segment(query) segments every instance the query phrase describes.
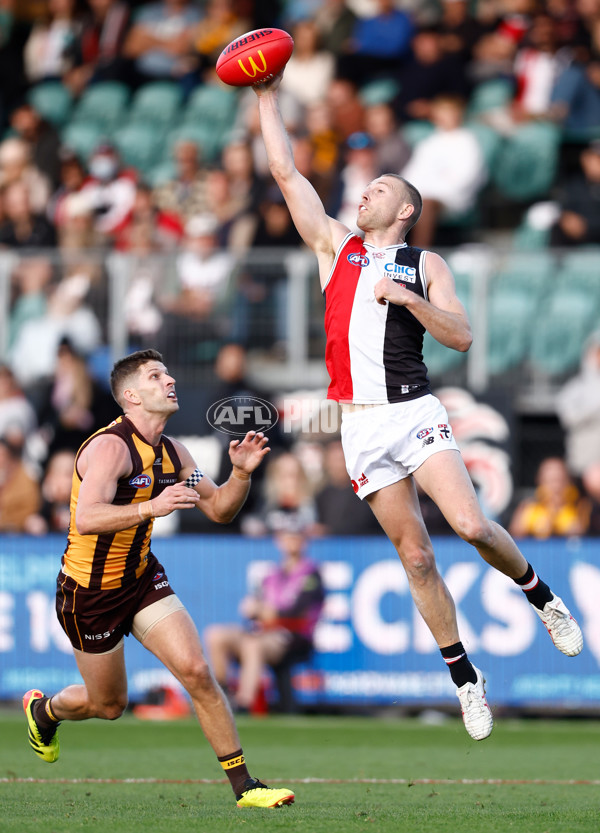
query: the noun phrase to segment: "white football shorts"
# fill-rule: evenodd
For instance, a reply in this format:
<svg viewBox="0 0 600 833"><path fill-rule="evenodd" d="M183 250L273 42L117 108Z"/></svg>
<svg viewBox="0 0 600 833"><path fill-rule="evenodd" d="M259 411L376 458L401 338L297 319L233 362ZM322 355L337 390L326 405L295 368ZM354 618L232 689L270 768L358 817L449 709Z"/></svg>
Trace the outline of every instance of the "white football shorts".
<svg viewBox="0 0 600 833"><path fill-rule="evenodd" d="M406 402L388 404L342 413L341 438L347 468L354 490L361 499L376 491L411 475L424 461L437 452L448 450L458 450L445 408L435 396L429 394Z"/></svg>

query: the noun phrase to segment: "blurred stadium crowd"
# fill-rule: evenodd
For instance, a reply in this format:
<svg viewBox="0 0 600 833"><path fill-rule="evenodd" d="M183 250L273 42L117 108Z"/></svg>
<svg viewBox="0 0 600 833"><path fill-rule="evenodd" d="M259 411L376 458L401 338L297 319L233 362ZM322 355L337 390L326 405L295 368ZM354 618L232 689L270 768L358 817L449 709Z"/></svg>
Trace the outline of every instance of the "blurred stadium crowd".
<svg viewBox="0 0 600 833"><path fill-rule="evenodd" d="M129 348L156 346L184 378L191 364L205 370L188 378L206 388L193 417L219 394L249 389L247 363L257 352L275 361L284 355L289 332L286 253L303 247L266 165L253 91L224 87L213 70L220 51L235 36L253 28L279 26L291 32L296 46L282 82L282 105L299 170L310 179L330 214L352 227L363 184L384 171L400 172L416 184L425 199L423 216L408 242L449 251L459 290L473 317L482 312L473 242L486 246L487 376L513 392L511 381L525 370L552 393L566 446L540 465L536 484L532 466L516 485L530 490L525 506L513 501L515 535L600 535L600 351L595 333L600 305L600 0L164 0L150 3L113 0L0 0L0 319L3 323L0 377L0 531L64 530L73 453L82 439L116 414L105 385L113 316L125 316ZM336 439L303 444L280 433L272 441L290 467L286 482L303 481L287 504L306 501L315 533L378 534L368 512L351 494ZM243 531L258 533L273 496L273 465L261 479ZM462 354L438 354L431 344L428 359L434 380L465 382ZM319 297L311 300L310 336L315 335L314 358L322 356ZM448 531L424 500L424 511L433 531ZM212 435L217 479L225 446ZM277 397L268 374L257 383L266 397Z"/></svg>

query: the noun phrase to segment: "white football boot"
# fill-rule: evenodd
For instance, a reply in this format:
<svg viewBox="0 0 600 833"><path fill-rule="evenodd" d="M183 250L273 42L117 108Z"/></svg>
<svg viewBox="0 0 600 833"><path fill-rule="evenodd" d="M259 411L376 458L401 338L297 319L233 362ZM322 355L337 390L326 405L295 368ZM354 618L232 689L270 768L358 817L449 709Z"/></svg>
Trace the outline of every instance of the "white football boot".
<svg viewBox="0 0 600 833"><path fill-rule="evenodd" d="M576 656L581 652L583 645L583 636L578 624L559 596L553 595L552 599L546 603L542 611L533 605L535 613L540 617L556 647L564 654L568 656Z"/></svg>
<svg viewBox="0 0 600 833"><path fill-rule="evenodd" d="M475 683L469 682L458 688L456 692L460 702L464 724L467 731L474 740L483 740L489 736L493 727L493 717L486 699L485 690L485 680L480 670L475 668L477 679Z"/></svg>

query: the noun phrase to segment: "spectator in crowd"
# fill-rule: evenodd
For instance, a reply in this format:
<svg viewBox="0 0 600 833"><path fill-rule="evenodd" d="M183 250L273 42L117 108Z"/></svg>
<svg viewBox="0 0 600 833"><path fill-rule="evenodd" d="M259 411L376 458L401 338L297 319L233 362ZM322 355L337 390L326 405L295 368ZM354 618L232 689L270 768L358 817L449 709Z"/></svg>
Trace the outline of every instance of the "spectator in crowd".
<svg viewBox="0 0 600 833"><path fill-rule="evenodd" d="M138 182L136 186L135 197L131 212L124 226L119 230L115 240L115 248L122 251L130 251L136 248L139 242L150 240L153 251L170 251L179 243L183 233L183 223L177 214L162 210L155 205L152 188L143 182Z"/></svg>
<svg viewBox="0 0 600 833"><path fill-rule="evenodd" d="M586 534L593 537L600 537L600 461L597 460L586 467L582 480L584 491L589 507L589 519Z"/></svg>
<svg viewBox="0 0 600 833"><path fill-rule="evenodd" d="M122 50L128 26L130 10L127 3L116 0L87 0L88 9L82 19L80 27L68 51L71 61L71 66L64 75L63 80L76 97L91 83L125 79L125 71Z"/></svg>
<svg viewBox="0 0 600 833"><path fill-rule="evenodd" d="M5 364L0 364L0 437L4 438L15 446L22 447L29 435L33 432L37 425L37 417L34 409L22 390L9 366Z"/></svg>
<svg viewBox="0 0 600 833"><path fill-rule="evenodd" d="M101 327L96 313L89 303L90 276L82 270L65 277L49 289L45 312L42 317L28 319L20 328L10 351L11 366L18 380L29 395L30 388L44 383L55 371L59 346L66 337L77 352L87 356L101 343Z"/></svg>
<svg viewBox="0 0 600 833"><path fill-rule="evenodd" d="M31 156L31 147L25 139L16 136L4 140L0 146L0 187L7 188L14 183L21 183L27 190L29 204L34 214L42 214L45 210L51 192L51 183L47 176L40 171L32 161Z"/></svg>
<svg viewBox="0 0 600 833"><path fill-rule="evenodd" d="M323 49L331 53L336 59L336 63L340 56L346 52L349 46L349 42L356 25L357 17L355 13L349 6L346 0L323 0L313 17L315 23L319 31Z"/></svg>
<svg viewBox="0 0 600 833"><path fill-rule="evenodd" d="M586 64L575 60L570 62L557 77L551 95L549 114L564 129L566 137L576 140L598 133L600 122L600 53L595 53Z"/></svg>
<svg viewBox="0 0 600 833"><path fill-rule="evenodd" d="M9 348L12 348L24 324L30 320L42 318L46 314L48 292L52 276L52 264L49 259L41 256L20 258L12 274L12 290L14 301L10 312L9 327Z"/></svg>
<svg viewBox="0 0 600 833"><path fill-rule="evenodd" d="M28 80L33 83L51 79L61 79L70 67L70 53L80 28L80 24L76 15L76 0L49 0L45 3L46 15L35 23L25 46L24 53L25 70Z"/></svg>
<svg viewBox="0 0 600 833"><path fill-rule="evenodd" d="M296 23L291 32L294 40L294 50L291 57L286 66L284 78L282 82L282 90L293 95L304 107L309 106L322 100L334 75L335 65L332 54L321 49L319 41L319 32L314 20L303 20Z"/></svg>
<svg viewBox="0 0 600 833"><path fill-rule="evenodd" d="M550 110L553 89L561 68L561 56L559 55L554 19L545 13L535 15L525 40L516 54L514 71L517 83L517 89L512 109L512 118L516 124L533 119L547 116Z"/></svg>
<svg viewBox="0 0 600 833"><path fill-rule="evenodd" d="M323 460L324 482L315 495L318 529L319 534L337 536L378 535L382 534L381 527L369 507L354 494L350 478L347 472L341 441L335 438L325 445Z"/></svg>
<svg viewBox="0 0 600 833"><path fill-rule="evenodd" d="M290 656L308 653L312 648L315 628L323 606L324 592L318 565L306 554L307 534L302 518L292 511L280 513L271 530L281 557L280 564L266 575L255 592L243 599L240 605L240 613L246 624L215 624L205 630L205 644L214 675L225 691L230 689L231 663L239 662L239 681L232 700L239 710L250 710L256 700L266 668L276 666Z"/></svg>
<svg viewBox="0 0 600 833"><path fill-rule="evenodd" d="M394 107L401 123L411 120L426 120L431 118L432 101L439 95L446 94L466 97L468 93L468 85L464 67L455 53L444 52L444 41L439 30L432 26L419 28L412 37L410 55L404 66L400 68L397 77L400 89L394 100Z"/></svg>
<svg viewBox="0 0 600 833"><path fill-rule="evenodd" d="M423 208L419 222L411 232L410 241L412 245L427 248L433 245L438 227L445 211L457 215L464 214L474 207L479 192L487 180L487 172L482 151L476 136L463 122L465 108L464 101L454 96L440 95L431 103L431 118L435 128L434 132L418 143L408 163L402 171L402 176L414 185L420 192L423 199Z"/></svg>
<svg viewBox="0 0 600 833"><path fill-rule="evenodd" d="M357 85L349 79L337 77L331 83L327 91L326 102L331 114L331 125L340 142L345 142L352 133L364 131L365 123L364 105L360 97Z"/></svg>
<svg viewBox="0 0 600 833"><path fill-rule="evenodd" d="M251 195L234 188L230 176L223 168L215 167L206 172L206 199L218 223L217 235L219 247L239 252L247 250L250 244L250 238L255 226L255 216L251 209Z"/></svg>
<svg viewBox="0 0 600 833"><path fill-rule="evenodd" d="M66 146L60 148L57 156L59 164L59 178L58 185L51 197L48 204L46 213L50 221L55 227L60 239L62 229L67 221L67 214L66 207L68 203L68 197L73 194L78 194L87 178L87 172L83 163L75 151Z"/></svg>
<svg viewBox="0 0 600 833"><path fill-rule="evenodd" d="M410 15L405 11L396 7L394 0L376 0L374 13L357 19L349 42L347 55L339 64L339 73L362 86L368 81L384 77L396 77L399 65L407 59L410 49L410 43L415 27Z"/></svg>
<svg viewBox="0 0 600 833"><path fill-rule="evenodd" d="M581 172L567 180L558 208L558 215L550 231L550 243L556 246L574 246L600 243L600 138L590 143L580 154Z"/></svg>
<svg viewBox="0 0 600 833"><path fill-rule="evenodd" d="M397 122L392 105L386 102L381 102L366 107L365 114L365 126L367 134L371 137L375 144L375 155L378 175L389 172L398 172L406 166L411 154L411 150Z"/></svg>
<svg viewBox="0 0 600 833"><path fill-rule="evenodd" d="M251 21L243 13L243 4L237 3L232 0L208 0L205 6L204 15L195 28L193 35L193 47L198 63L198 70L201 81L204 71L213 70L221 51L236 37L252 29Z"/></svg>
<svg viewBox="0 0 600 833"><path fill-rule="evenodd" d="M70 514L70 498L75 460L75 450L63 449L54 452L47 462L41 484L41 505L39 511L26 519L24 531L28 534L43 535L50 533L67 533L69 528Z"/></svg>
<svg viewBox="0 0 600 833"><path fill-rule="evenodd" d="M325 204L329 204L328 195L334 190L337 175L340 156L340 139L333 127L331 112L327 102L322 101L307 108L305 121L306 137L310 142L312 149L310 180Z"/></svg>
<svg viewBox="0 0 600 833"><path fill-rule="evenodd" d="M45 381L38 417L41 430L48 449L47 456L52 456L55 451L66 449L76 451L88 436L118 416L119 412L109 393L93 378L84 355L77 350L67 336L60 340L56 353L56 359L51 378Z"/></svg>
<svg viewBox="0 0 600 833"><path fill-rule="evenodd" d="M238 199L243 200L248 209L254 211L257 207L259 198L263 190L263 184L256 171L251 143L243 139L234 139L223 148L221 164L228 177L231 189Z"/></svg>
<svg viewBox="0 0 600 833"><path fill-rule="evenodd" d="M185 362L202 357L196 351L197 346L205 342L216 341L223 337L224 320L220 315L229 289L234 260L230 252L219 249L217 237L218 222L211 213L204 213L191 218L186 224L180 252L175 260L176 284L176 294L162 298L162 306L165 312L162 336L165 340L164 352L173 357L172 362Z"/></svg>
<svg viewBox="0 0 600 833"><path fill-rule="evenodd" d="M368 133L362 131L351 134L346 141L345 163L339 174L339 187L340 191L339 206L336 212L336 219L348 227L357 231L356 224L356 206L360 201L363 191L367 184L377 177L380 173L378 168L375 141Z"/></svg>
<svg viewBox="0 0 600 833"><path fill-rule="evenodd" d="M485 28L481 21L471 12L469 0L441 0L441 17L438 24L444 53L448 55L456 56L463 67L467 67L473 56L473 47L485 32Z"/></svg>
<svg viewBox="0 0 600 833"><path fill-rule="evenodd" d="M10 123L17 136L25 141L29 147L29 158L31 166L46 177L52 188L56 188L59 182L60 168L59 156L60 140L59 134L53 126L39 114L33 106L24 102L11 113ZM47 198L46 194L41 200L40 208L43 208L43 203Z"/></svg>
<svg viewBox="0 0 600 833"><path fill-rule="evenodd" d="M195 28L202 18L202 13L199 7L188 0L161 0L141 6L134 15L133 24L127 35L123 48L123 55L133 62L133 82L137 85L156 80L179 80L186 89L195 82L195 63L192 58L193 39Z"/></svg>
<svg viewBox="0 0 600 833"><path fill-rule="evenodd" d="M194 141L181 139L173 146L173 158L175 162L176 172L174 178L156 187L154 191L154 202L161 211L177 215L184 223L193 217L204 212L209 209L206 194L206 171L201 164L200 152L198 146Z"/></svg>
<svg viewBox="0 0 600 833"><path fill-rule="evenodd" d="M124 168L116 148L107 143L103 143L94 150L90 157L88 165L89 175L79 192L83 203L87 203L94 216L94 229L106 243L112 243L128 222L135 202L137 175L134 170Z"/></svg>
<svg viewBox="0 0 600 833"><path fill-rule="evenodd" d="M0 246L16 249L53 247L57 244L55 231L44 215L34 212L30 200L29 190L26 184L20 181L14 181L4 189L4 201L5 220L0 228Z"/></svg>
<svg viewBox="0 0 600 833"><path fill-rule="evenodd" d="M8 121L8 115L21 100L27 88L27 81L25 76L23 54L23 47L29 34L29 28L26 22L21 20L17 13L17 0L4 0L0 5L0 133L4 131Z"/></svg>
<svg viewBox="0 0 600 833"><path fill-rule="evenodd" d="M556 410L566 436L566 457L570 473L579 478L583 477L587 468L592 465L600 464L600 331L591 334L584 349L579 372L560 389L556 398Z"/></svg>
<svg viewBox="0 0 600 833"><path fill-rule="evenodd" d="M517 505L509 525L509 532L514 538L530 537L545 539L554 536L566 537L582 535L586 532L589 514L588 506L571 477L565 461L558 457L551 457L543 460L539 466L536 477L536 488L534 498L527 498Z"/></svg>
<svg viewBox="0 0 600 833"><path fill-rule="evenodd" d="M27 519L32 515L38 512L40 505L40 491L38 482L33 475L29 472L22 459L20 446L15 446L4 438L0 438L0 533L21 533L25 531Z"/></svg>
<svg viewBox="0 0 600 833"><path fill-rule="evenodd" d="M242 522L242 533L253 536L261 536L277 526L279 515L291 512L297 513L299 519L306 530L311 532L315 529L316 519L316 509L311 484L300 459L291 451L285 451L269 459L265 472L262 494L262 500L254 514L246 516Z"/></svg>

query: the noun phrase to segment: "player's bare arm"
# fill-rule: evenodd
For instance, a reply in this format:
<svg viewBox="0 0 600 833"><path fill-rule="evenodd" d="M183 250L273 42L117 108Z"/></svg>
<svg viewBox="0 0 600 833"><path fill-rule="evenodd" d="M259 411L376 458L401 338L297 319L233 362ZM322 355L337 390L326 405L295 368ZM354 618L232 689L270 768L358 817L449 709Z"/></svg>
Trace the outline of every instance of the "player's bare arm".
<svg viewBox="0 0 600 833"><path fill-rule="evenodd" d="M420 297L389 278L382 278L375 286L374 290L377 301L383 305L387 302L406 307L420 322L434 338L445 346L465 353L472 344L471 327L464 307L456 295L454 278L445 261L437 254L428 251L426 258L426 273L428 284L428 300Z"/></svg>
<svg viewBox="0 0 600 833"><path fill-rule="evenodd" d="M131 460L128 448L120 438L108 435L99 437L91 442L83 451L78 461L78 470L82 479L76 511L76 525L80 535L116 532L131 528L148 518L167 515L176 509L191 508L198 504L198 496L193 489L187 488L182 482L168 487L157 497L147 502L120 506L112 504L119 479L131 473Z"/></svg>
<svg viewBox="0 0 600 833"><path fill-rule="evenodd" d="M236 516L246 501L250 489L251 475L269 452L268 439L262 433L248 432L242 440L235 440L230 443L229 454L232 465L232 471L228 480L219 486L206 475L195 485L194 489L199 498L197 506L210 520L223 524L231 522ZM184 481L196 469L196 465L189 451L180 443L174 441L182 463L180 477Z"/></svg>
<svg viewBox="0 0 600 833"><path fill-rule="evenodd" d="M279 108L277 91L283 74L282 72L269 81L256 84L253 88L258 96L261 127L271 173L281 190L296 228L304 241L313 251L318 259L322 286L326 281L339 245L349 231L344 225L327 216L322 201L309 181L296 170L292 149Z"/></svg>

